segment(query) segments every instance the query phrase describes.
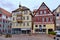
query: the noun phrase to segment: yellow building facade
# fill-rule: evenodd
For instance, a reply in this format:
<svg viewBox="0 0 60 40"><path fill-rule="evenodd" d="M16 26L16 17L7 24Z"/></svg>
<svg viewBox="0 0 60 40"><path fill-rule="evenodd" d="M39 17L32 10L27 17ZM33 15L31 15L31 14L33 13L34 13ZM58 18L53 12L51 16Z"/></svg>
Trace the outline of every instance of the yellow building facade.
<svg viewBox="0 0 60 40"><path fill-rule="evenodd" d="M12 14L12 21L13 19L12 24L12 33L15 34L21 34L19 33L24 34L29 34L31 31L32 22L32 18L30 14L31 14L30 8L29 10L27 7L19 5L19 8L13 11Z"/></svg>
<svg viewBox="0 0 60 40"><path fill-rule="evenodd" d="M43 2L39 8L34 10L33 12L34 16L32 19L33 21L33 33L44 33L48 34L48 32L51 32L55 30L55 26L54 22L55 18L54 20L54 15L47 6L44 2Z"/></svg>
<svg viewBox="0 0 60 40"><path fill-rule="evenodd" d="M33 27L34 25L33 29L33 33L46 33L47 35L49 30L53 30L54 32L54 24L44 24L45 26L44 28L43 24L34 24ZM37 30L38 31L34 31L37 29L42 30L40 32ZM43 25L42 26L40 29L39 25ZM34 26L37 25L38 25L38 27Z"/></svg>

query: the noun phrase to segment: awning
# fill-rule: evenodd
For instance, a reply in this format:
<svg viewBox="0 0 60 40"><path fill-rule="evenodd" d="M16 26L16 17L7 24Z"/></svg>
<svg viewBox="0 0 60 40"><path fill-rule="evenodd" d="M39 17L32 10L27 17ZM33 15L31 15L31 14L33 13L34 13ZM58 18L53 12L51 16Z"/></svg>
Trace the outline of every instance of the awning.
<svg viewBox="0 0 60 40"><path fill-rule="evenodd" d="M31 30L31 28L21 28L21 30Z"/></svg>

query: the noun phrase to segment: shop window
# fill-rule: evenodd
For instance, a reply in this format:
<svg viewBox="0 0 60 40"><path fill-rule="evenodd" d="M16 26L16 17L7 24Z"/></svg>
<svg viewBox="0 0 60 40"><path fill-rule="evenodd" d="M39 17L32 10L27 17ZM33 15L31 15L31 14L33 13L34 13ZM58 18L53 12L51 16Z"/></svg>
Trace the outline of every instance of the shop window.
<svg viewBox="0 0 60 40"><path fill-rule="evenodd" d="M40 30L39 29L35 29L35 32L39 32Z"/></svg>
<svg viewBox="0 0 60 40"><path fill-rule="evenodd" d="M48 29L48 33L49 32L53 31L53 29Z"/></svg>
<svg viewBox="0 0 60 40"><path fill-rule="evenodd" d="M36 15L39 15L39 13L36 13Z"/></svg>
<svg viewBox="0 0 60 40"><path fill-rule="evenodd" d="M43 32L46 32L46 29L43 29Z"/></svg>

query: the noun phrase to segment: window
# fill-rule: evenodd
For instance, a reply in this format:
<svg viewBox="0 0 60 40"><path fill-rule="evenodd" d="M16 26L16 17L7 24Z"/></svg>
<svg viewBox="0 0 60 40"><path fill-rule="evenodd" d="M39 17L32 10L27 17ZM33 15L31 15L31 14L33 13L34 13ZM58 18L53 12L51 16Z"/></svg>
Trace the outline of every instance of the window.
<svg viewBox="0 0 60 40"><path fill-rule="evenodd" d="M40 14L42 14L42 11L40 11Z"/></svg>
<svg viewBox="0 0 60 40"><path fill-rule="evenodd" d="M48 16L46 19L46 22L48 22Z"/></svg>
<svg viewBox="0 0 60 40"><path fill-rule="evenodd" d="M38 21L40 21L40 18L38 18Z"/></svg>
<svg viewBox="0 0 60 40"><path fill-rule="evenodd" d="M25 17L23 17L23 20L25 20Z"/></svg>
<svg viewBox="0 0 60 40"><path fill-rule="evenodd" d="M43 27L46 27L46 25L43 25Z"/></svg>
<svg viewBox="0 0 60 40"><path fill-rule="evenodd" d="M2 14L0 14L0 17L2 17Z"/></svg>
<svg viewBox="0 0 60 40"><path fill-rule="evenodd" d="M56 15L59 16L59 14Z"/></svg>
<svg viewBox="0 0 60 40"><path fill-rule="evenodd" d="M38 25L35 25L35 27L38 27Z"/></svg>
<svg viewBox="0 0 60 40"><path fill-rule="evenodd" d="M8 30L8 33L11 33L11 30Z"/></svg>
<svg viewBox="0 0 60 40"><path fill-rule="evenodd" d="M13 16L13 20L16 20L14 18Z"/></svg>
<svg viewBox="0 0 60 40"><path fill-rule="evenodd" d="M3 27L4 29L4 25L3 23Z"/></svg>
<svg viewBox="0 0 60 40"><path fill-rule="evenodd" d="M5 23L5 20L3 18L3 23Z"/></svg>
<svg viewBox="0 0 60 40"><path fill-rule="evenodd" d="M50 17L50 21L52 21L52 17Z"/></svg>
<svg viewBox="0 0 60 40"><path fill-rule="evenodd" d="M18 26L18 23L16 23L16 26Z"/></svg>
<svg viewBox="0 0 60 40"><path fill-rule="evenodd" d="M44 17L42 17L42 22L44 22Z"/></svg>
<svg viewBox="0 0 60 40"><path fill-rule="evenodd" d="M24 11L24 14L27 14L27 11Z"/></svg>
<svg viewBox="0 0 60 40"><path fill-rule="evenodd" d="M6 18L8 18L7 15Z"/></svg>
<svg viewBox="0 0 60 40"><path fill-rule="evenodd" d="M27 16L27 20L29 20L29 16Z"/></svg>
<svg viewBox="0 0 60 40"><path fill-rule="evenodd" d="M46 11L44 11L44 14L46 14Z"/></svg>
<svg viewBox="0 0 60 40"><path fill-rule="evenodd" d="M15 23L12 23L13 26L15 26Z"/></svg>
<svg viewBox="0 0 60 40"><path fill-rule="evenodd" d="M46 32L46 29L43 29L43 32Z"/></svg>
<svg viewBox="0 0 60 40"><path fill-rule="evenodd" d="M40 30L39 29L35 29L35 32L39 32Z"/></svg>
<svg viewBox="0 0 60 40"><path fill-rule="evenodd" d="M0 26L1 28L1 23Z"/></svg>
<svg viewBox="0 0 60 40"><path fill-rule="evenodd" d="M27 26L29 26L29 23L27 23Z"/></svg>
<svg viewBox="0 0 60 40"><path fill-rule="evenodd" d="M12 25L12 23L9 24Z"/></svg>
<svg viewBox="0 0 60 40"><path fill-rule="evenodd" d="M25 26L25 23L23 23L23 26Z"/></svg>

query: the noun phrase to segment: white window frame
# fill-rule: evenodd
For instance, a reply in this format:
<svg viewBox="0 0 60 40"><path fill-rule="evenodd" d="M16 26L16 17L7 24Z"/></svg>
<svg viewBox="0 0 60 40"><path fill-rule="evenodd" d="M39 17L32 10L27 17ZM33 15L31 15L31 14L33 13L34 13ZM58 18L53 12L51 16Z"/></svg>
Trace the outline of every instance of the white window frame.
<svg viewBox="0 0 60 40"><path fill-rule="evenodd" d="M44 17L42 17L42 22L44 22Z"/></svg>
<svg viewBox="0 0 60 40"><path fill-rule="evenodd" d="M48 17L46 17L46 22L48 22Z"/></svg>
<svg viewBox="0 0 60 40"><path fill-rule="evenodd" d="M40 15L44 12L40 11Z"/></svg>
<svg viewBox="0 0 60 40"><path fill-rule="evenodd" d="M46 11L44 11L44 14L46 14Z"/></svg>

